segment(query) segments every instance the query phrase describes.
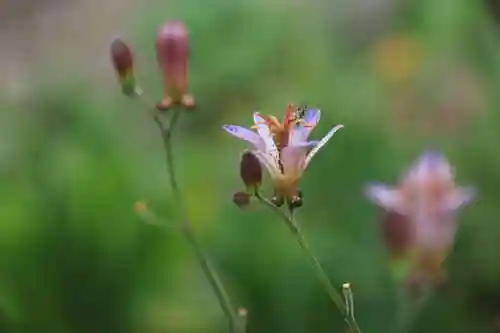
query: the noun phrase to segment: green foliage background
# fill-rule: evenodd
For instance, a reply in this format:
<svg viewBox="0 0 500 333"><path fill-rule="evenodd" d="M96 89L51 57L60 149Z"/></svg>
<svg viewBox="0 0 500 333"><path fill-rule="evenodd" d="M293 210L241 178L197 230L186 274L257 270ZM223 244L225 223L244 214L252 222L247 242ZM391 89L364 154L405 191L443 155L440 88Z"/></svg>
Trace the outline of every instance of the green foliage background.
<svg viewBox="0 0 500 333"><path fill-rule="evenodd" d="M315 133L318 137L336 123L346 125L314 160L303 181L305 205L297 215L314 250L336 286L349 281L354 289L357 320L365 333L389 332L395 314L396 294L379 231L376 210L362 198L361 188L366 181L377 180L392 183L425 148L442 148L456 167L459 181L479 187L479 199L461 215L461 226L454 251L446 262L450 280L446 289L432 298L414 325L412 332L493 332L500 310L499 174L500 37L490 9L480 1L459 0L389 1L372 2L373 9L363 9L363 1L266 1L187 0L155 3L135 12L127 25L138 61L139 79L150 94L160 99L162 88L154 53L155 32L159 25L169 19L183 19L191 31L191 89L200 104L197 111L184 116L174 142L180 181L196 231L216 265L235 303L250 309L249 332L346 332L342 317L326 298L284 224L258 204L243 212L231 202L232 193L242 188L238 172L239 152L246 146L219 129L224 123L251 125L250 113L256 109L280 115L288 102L304 102L322 109L323 118ZM178 234L143 224L134 213L133 203L144 198L170 223L176 223L176 213L169 190L160 138L153 123L139 105L120 94L119 88L71 75L52 84L49 73L42 73L46 78L31 97L15 103L5 99L2 117L0 215L0 328L2 332L98 333L223 332L227 324L192 252ZM393 80L387 72L397 67L398 52L390 49L385 55L388 65L381 69L376 51L387 38L401 38L418 46L416 65L407 79ZM449 129L453 118L459 122L458 129ZM441 116L450 107L451 117Z"/></svg>

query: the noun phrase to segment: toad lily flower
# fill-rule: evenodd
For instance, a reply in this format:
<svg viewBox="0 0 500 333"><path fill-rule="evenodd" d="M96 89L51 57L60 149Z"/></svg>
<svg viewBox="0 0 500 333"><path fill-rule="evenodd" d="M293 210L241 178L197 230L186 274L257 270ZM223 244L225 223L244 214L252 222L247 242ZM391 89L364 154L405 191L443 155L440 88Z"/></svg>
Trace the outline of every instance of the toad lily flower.
<svg viewBox="0 0 500 333"><path fill-rule="evenodd" d="M304 126L304 123L298 123L293 127L289 134L288 145L279 151L273 138L273 136L265 120L259 113L255 112L254 117L257 133L247 129L237 126L227 125L222 127L229 133L252 144L254 148L252 152L267 169L274 183L274 196L273 201L277 206L281 206L285 199L291 208L299 207L301 204L301 199L299 187L300 180L304 171L317 153L328 141L342 125L338 125L332 128L324 138L319 141L309 142L307 139L314 126ZM319 110L308 110L306 117L319 120ZM306 119L307 124L312 123Z"/></svg>
<svg viewBox="0 0 500 333"><path fill-rule="evenodd" d="M398 220L402 223L407 223L407 228L411 229L412 237L408 239L408 246L412 251L414 256L412 257L413 277L421 280L438 282L442 277L441 265L452 247L458 225L455 216L459 209L472 201L475 195L475 190L469 187L465 188L458 186L455 182L454 170L443 154L433 151L428 151L421 155L414 165L401 180L399 186L391 187L380 184L371 184L365 188L365 194L369 200L389 212L400 214L403 218Z"/></svg>

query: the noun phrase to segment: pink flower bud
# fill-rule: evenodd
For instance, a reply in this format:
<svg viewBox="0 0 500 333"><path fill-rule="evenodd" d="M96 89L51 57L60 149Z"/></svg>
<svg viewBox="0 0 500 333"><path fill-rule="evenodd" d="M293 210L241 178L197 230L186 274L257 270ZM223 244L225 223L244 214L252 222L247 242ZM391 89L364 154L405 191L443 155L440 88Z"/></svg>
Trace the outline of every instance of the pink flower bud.
<svg viewBox="0 0 500 333"><path fill-rule="evenodd" d="M115 39L111 45L111 58L113 66L116 72L124 94L128 96L132 95L135 90L136 84L133 69L134 71L133 57L132 52L130 48L125 42L120 39Z"/></svg>
<svg viewBox="0 0 500 333"><path fill-rule="evenodd" d="M187 29L183 22L179 21L170 21L163 25L159 30L157 35L156 44L157 59L163 77L165 92L164 100L157 106L163 109L167 109L174 105L182 105L187 108L193 107L195 103L193 97L188 94L188 74L189 52L189 38Z"/></svg>

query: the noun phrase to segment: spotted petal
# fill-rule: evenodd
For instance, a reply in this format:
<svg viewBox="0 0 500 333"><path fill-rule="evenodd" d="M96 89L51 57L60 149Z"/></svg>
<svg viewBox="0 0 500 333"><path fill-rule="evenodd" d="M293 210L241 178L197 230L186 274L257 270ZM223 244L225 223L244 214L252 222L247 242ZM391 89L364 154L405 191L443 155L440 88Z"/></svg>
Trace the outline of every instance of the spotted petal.
<svg viewBox="0 0 500 333"><path fill-rule="evenodd" d="M300 176L304 168L304 164L306 155L306 149L302 147L292 146L288 146L283 148L281 152L281 160L283 167L283 174L290 176Z"/></svg>
<svg viewBox="0 0 500 333"><path fill-rule="evenodd" d="M225 125L221 127L225 130L225 131L234 136L238 138L246 141L250 143L258 150L264 150L265 148L264 142L260 136L256 133L250 130L240 126L232 125Z"/></svg>
<svg viewBox="0 0 500 333"><path fill-rule="evenodd" d="M304 122L298 123L291 128L289 139L290 145L297 145L297 143L307 141L310 134L319 122L321 114L320 110L316 109L307 109L303 118Z"/></svg>
<svg viewBox="0 0 500 333"><path fill-rule="evenodd" d="M255 125L259 136L260 136L264 143L264 148L267 153L271 155L277 160L279 160L279 154L278 150L266 121L258 112L254 112L253 116Z"/></svg>
<svg viewBox="0 0 500 333"><path fill-rule="evenodd" d="M305 161L304 168L305 169L308 165L312 159L317 153L330 139L338 130L344 127L344 126L340 124L332 128L319 142L308 154Z"/></svg>
<svg viewBox="0 0 500 333"><path fill-rule="evenodd" d="M261 151L257 151L256 150L255 155L259 160L266 168L273 179L276 178L280 177L282 175L280 167L279 162L275 157L268 153Z"/></svg>

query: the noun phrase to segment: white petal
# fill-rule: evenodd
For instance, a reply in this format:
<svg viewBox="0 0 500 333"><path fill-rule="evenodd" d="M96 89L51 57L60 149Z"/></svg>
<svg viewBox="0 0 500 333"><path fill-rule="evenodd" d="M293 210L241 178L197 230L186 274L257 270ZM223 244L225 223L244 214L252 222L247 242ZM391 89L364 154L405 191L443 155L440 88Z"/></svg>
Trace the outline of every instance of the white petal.
<svg viewBox="0 0 500 333"><path fill-rule="evenodd" d="M279 163L278 162L272 155L265 153L261 151L257 151L253 152L260 162L265 166L272 178L276 178L282 175Z"/></svg>
<svg viewBox="0 0 500 333"><path fill-rule="evenodd" d="M373 203L386 210L396 212L401 214L405 214L405 210L403 199L400 192L395 188L390 187L383 184L370 184L365 187L364 192L365 197Z"/></svg>
<svg viewBox="0 0 500 333"><path fill-rule="evenodd" d="M454 177L454 171L445 156L440 151L428 150L421 155L414 163L406 175L406 179L416 183L425 182L431 179L437 179L444 182L453 181Z"/></svg>
<svg viewBox="0 0 500 333"><path fill-rule="evenodd" d="M339 129L343 128L343 125L340 124L332 128L319 142L309 153L307 156L305 163L304 168L306 168L314 156L329 140Z"/></svg>
<svg viewBox="0 0 500 333"><path fill-rule="evenodd" d="M306 149L302 147L292 146L287 146L281 150L281 160L283 167L283 173L286 175L300 175L304 168L304 163L305 159Z"/></svg>
<svg viewBox="0 0 500 333"><path fill-rule="evenodd" d="M464 206L470 203L475 199L476 195L476 190L470 186L466 188L460 188L454 191L453 193L446 197L445 201L445 205L444 209L447 211L455 211Z"/></svg>
<svg viewBox="0 0 500 333"><path fill-rule="evenodd" d="M225 125L221 127L225 130L225 131L234 136L238 138L246 141L251 143L255 148L259 150L263 150L264 148L264 143L260 136L256 133L250 130L240 126L232 125Z"/></svg>
<svg viewBox="0 0 500 333"><path fill-rule="evenodd" d="M298 142L294 144L293 143L293 147L311 148L317 145L320 142L317 140L313 140L315 141ZM291 144L290 146L292 146Z"/></svg>
<svg viewBox="0 0 500 333"><path fill-rule="evenodd" d="M262 118L258 112L254 112L254 122L258 133L264 143L264 149L267 153L272 155L274 158L279 159L279 153L276 145L270 131L268 126L264 118Z"/></svg>
<svg viewBox="0 0 500 333"><path fill-rule="evenodd" d="M298 123L291 128L289 135L289 145L295 145L299 142L305 142L308 138L313 129L315 128L318 123L320 119L321 112L317 109L309 109L305 111L304 119L303 117L304 122Z"/></svg>

